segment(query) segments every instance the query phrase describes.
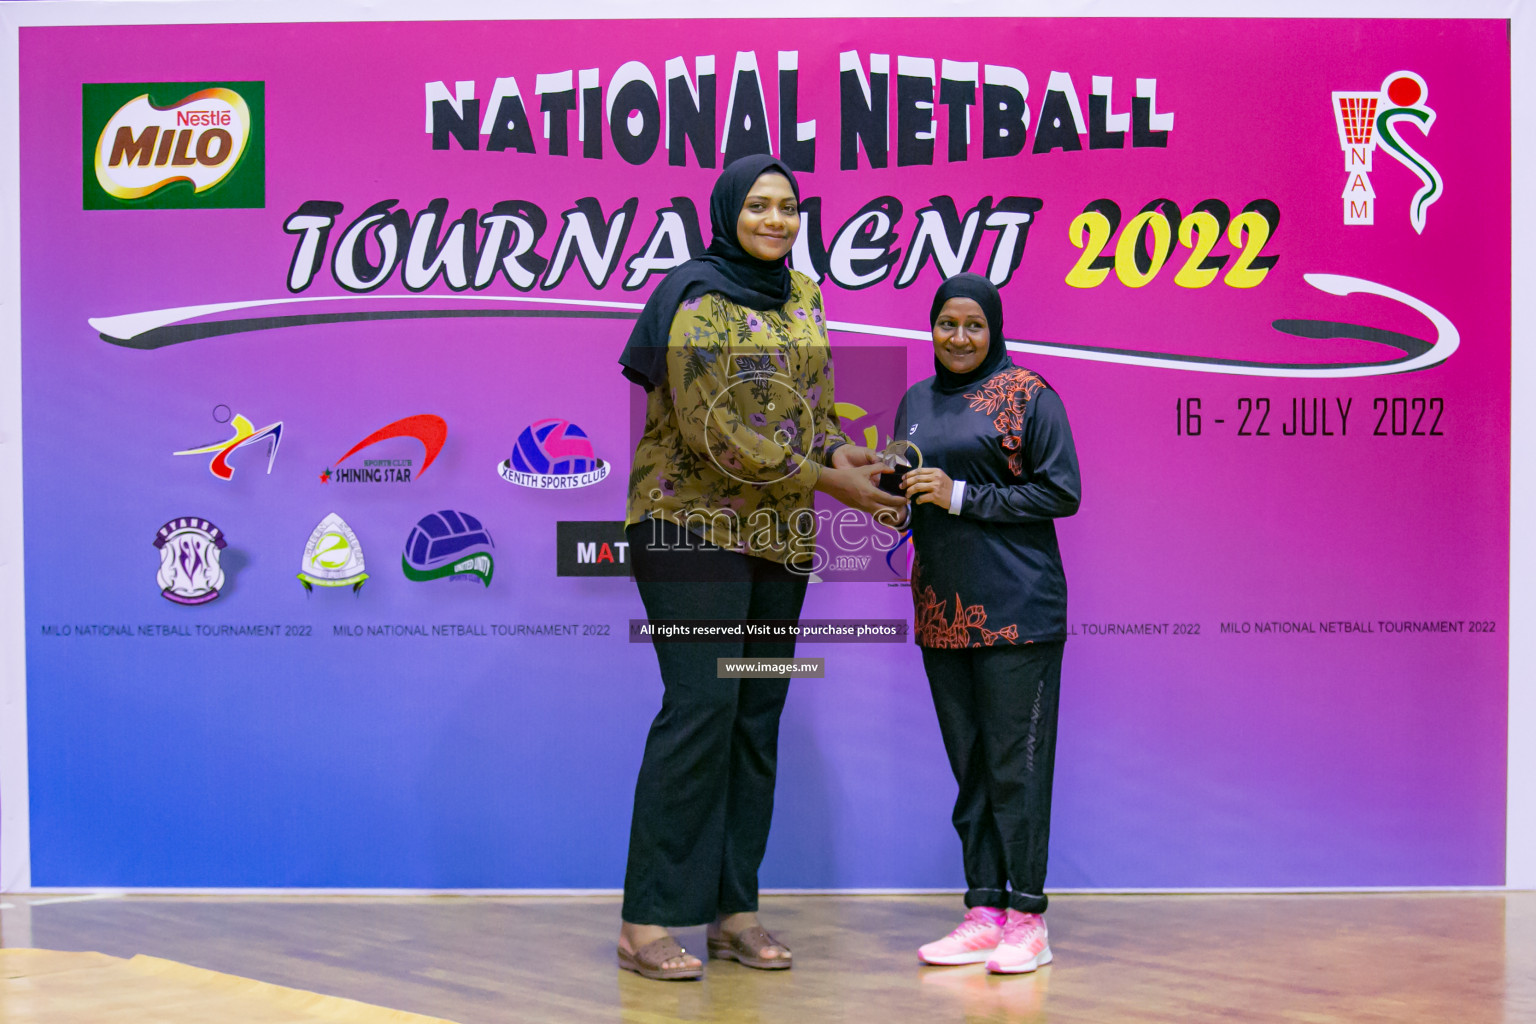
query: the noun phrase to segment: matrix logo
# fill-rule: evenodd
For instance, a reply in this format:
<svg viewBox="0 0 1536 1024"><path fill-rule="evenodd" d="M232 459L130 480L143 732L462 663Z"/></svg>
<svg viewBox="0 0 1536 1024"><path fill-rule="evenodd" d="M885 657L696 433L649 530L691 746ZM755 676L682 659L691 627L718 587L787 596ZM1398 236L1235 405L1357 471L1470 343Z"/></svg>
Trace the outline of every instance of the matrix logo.
<svg viewBox="0 0 1536 1024"><path fill-rule="evenodd" d="M557 525L557 576L628 576L632 574L628 558L629 548L623 521L559 521Z"/></svg>
<svg viewBox="0 0 1536 1024"><path fill-rule="evenodd" d="M82 134L84 159L83 200L84 209L160 208L264 208L264 82L184 83L87 84L83 85Z"/></svg>

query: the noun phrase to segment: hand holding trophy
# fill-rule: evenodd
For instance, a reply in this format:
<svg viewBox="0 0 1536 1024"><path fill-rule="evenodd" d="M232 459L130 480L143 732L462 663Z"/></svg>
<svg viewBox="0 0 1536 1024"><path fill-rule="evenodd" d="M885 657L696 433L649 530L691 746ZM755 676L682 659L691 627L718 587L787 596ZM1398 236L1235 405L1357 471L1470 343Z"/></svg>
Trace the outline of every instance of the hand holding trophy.
<svg viewBox="0 0 1536 1024"><path fill-rule="evenodd" d="M894 495L903 496L902 479L907 470L919 468L924 464L921 451L915 443L905 440L888 439L885 448L874 455L883 464L891 469L890 473L880 475L879 485L882 489Z"/></svg>

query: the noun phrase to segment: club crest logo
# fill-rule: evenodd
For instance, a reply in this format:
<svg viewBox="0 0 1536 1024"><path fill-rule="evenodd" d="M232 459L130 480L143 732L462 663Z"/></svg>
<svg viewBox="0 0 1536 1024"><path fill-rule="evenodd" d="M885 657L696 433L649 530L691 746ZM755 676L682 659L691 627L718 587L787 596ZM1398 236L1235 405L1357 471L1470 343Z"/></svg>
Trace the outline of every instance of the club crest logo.
<svg viewBox="0 0 1536 1024"><path fill-rule="evenodd" d="M205 604L218 598L226 580L220 564L220 553L226 546L225 536L213 523L200 517L179 517L168 521L157 533L153 545L160 551L161 563L156 578L164 598L175 603L186 605Z"/></svg>
<svg viewBox="0 0 1536 1024"><path fill-rule="evenodd" d="M216 421L228 424L233 431L233 437L191 449L173 452L177 456L213 454L209 467L211 473L219 479L227 481L232 479L234 471L227 461L236 450L266 442L268 454L267 471L270 475L280 443L283 426L281 420L257 430L248 418L237 413L230 420L228 407L222 405L215 408L214 417Z"/></svg>
<svg viewBox="0 0 1536 1024"><path fill-rule="evenodd" d="M418 582L450 577L477 577L488 588L494 571L493 542L489 533L475 516L453 510L442 510L422 517L407 537L402 558L402 569L407 578Z"/></svg>
<svg viewBox="0 0 1536 1024"><path fill-rule="evenodd" d="M526 427L518 437L510 458L499 463L498 472L503 480L526 487L549 490L574 489L598 483L609 475L610 464L596 456L588 435L577 425L564 419L552 418L536 422Z"/></svg>
<svg viewBox="0 0 1536 1024"><path fill-rule="evenodd" d="M311 533L305 547L298 578L307 592L312 592L314 586L337 587L350 586L356 594L368 577L361 545L355 533L339 515L332 513L325 516Z"/></svg>
<svg viewBox="0 0 1536 1024"><path fill-rule="evenodd" d="M1428 207L1443 195L1443 182L1437 170L1399 136L1399 125L1406 121L1416 122L1421 133L1427 135L1435 121L1435 113L1427 104L1427 85L1419 74L1401 70L1387 76L1378 92L1332 92L1335 121L1344 158L1346 182L1342 198L1345 225L1374 224L1376 193L1370 180L1373 153L1379 147L1417 176L1421 183L1409 205L1410 222L1417 233L1423 232Z"/></svg>
<svg viewBox="0 0 1536 1024"><path fill-rule="evenodd" d="M86 159L84 202L85 209L136 208L256 208L264 206L264 148L262 138L264 82L171 83L93 84L83 85L82 125Z"/></svg>
<svg viewBox="0 0 1536 1024"><path fill-rule="evenodd" d="M443 418L429 413L403 417L377 430L360 441L318 475L322 483L405 484L424 474L444 447L447 435L447 424ZM343 467L342 463L364 449L392 438L413 438L423 445L423 455L420 467L415 468L412 459L365 459L360 466Z"/></svg>

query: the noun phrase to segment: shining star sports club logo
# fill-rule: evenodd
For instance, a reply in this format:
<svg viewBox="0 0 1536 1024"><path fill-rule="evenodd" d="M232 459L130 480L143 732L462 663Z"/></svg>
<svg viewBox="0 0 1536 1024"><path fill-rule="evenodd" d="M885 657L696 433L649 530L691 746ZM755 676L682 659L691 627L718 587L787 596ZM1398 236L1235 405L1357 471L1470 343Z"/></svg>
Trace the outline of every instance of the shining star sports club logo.
<svg viewBox="0 0 1536 1024"><path fill-rule="evenodd" d="M498 464L498 474L507 482L536 489L554 490L571 489L589 486L605 479L611 468L609 464L596 456L588 435L577 425L564 419L552 418L536 422L524 428L518 437L510 457Z"/></svg>
<svg viewBox="0 0 1536 1024"><path fill-rule="evenodd" d="M1437 170L1398 135L1402 122L1416 122L1421 133L1427 135L1435 120L1435 113L1427 104L1427 87L1423 78L1411 71L1399 71L1387 76L1378 92L1332 92L1335 121L1344 158L1346 182L1342 196L1345 225L1367 225L1375 223L1376 194L1370 179L1373 152L1379 147L1417 176L1421 183L1410 202L1409 217L1415 232L1423 232L1428 207L1443 194L1443 182Z"/></svg>
<svg viewBox="0 0 1536 1024"><path fill-rule="evenodd" d="M355 533L337 513L328 513L311 533L304 549L298 579L308 593L316 586L332 588L351 586L355 595L368 577L362 547Z"/></svg>
<svg viewBox="0 0 1536 1024"><path fill-rule="evenodd" d="M84 84L82 99L82 142L85 152L83 207L89 210L136 208L260 208L264 206L264 83L258 81Z"/></svg>
<svg viewBox="0 0 1536 1024"><path fill-rule="evenodd" d="M357 443L338 459L333 466L323 469L319 476L321 483L362 484L407 484L424 473L437 457L446 442L447 426L443 418L430 414L417 414L395 421L375 431ZM406 458L380 459L363 459L360 465L342 466L348 459L359 452L381 442L398 438L413 438L423 445L423 455L419 468L415 467L414 460Z"/></svg>
<svg viewBox="0 0 1536 1024"><path fill-rule="evenodd" d="M159 529L153 543L160 553L161 563L156 579L163 597L177 604L188 605L205 604L218 598L226 578L220 564L220 553L227 543L222 531L210 521L201 517L191 516L172 519Z"/></svg>
<svg viewBox="0 0 1536 1024"><path fill-rule="evenodd" d="M408 579L419 582L447 578L478 578L488 588L494 571L493 542L488 531L476 517L456 510L441 510L421 518L407 537L402 558L402 570Z"/></svg>
<svg viewBox="0 0 1536 1024"><path fill-rule="evenodd" d="M258 429L242 414L234 414L232 418L228 406L220 405L215 408L213 415L216 422L228 424L234 433L231 438L195 448L172 453L177 456L213 454L209 467L210 471L216 478L226 481L232 480L234 471L227 460L236 450L265 443L268 451L267 473L270 475L280 442L283 426L281 420Z"/></svg>

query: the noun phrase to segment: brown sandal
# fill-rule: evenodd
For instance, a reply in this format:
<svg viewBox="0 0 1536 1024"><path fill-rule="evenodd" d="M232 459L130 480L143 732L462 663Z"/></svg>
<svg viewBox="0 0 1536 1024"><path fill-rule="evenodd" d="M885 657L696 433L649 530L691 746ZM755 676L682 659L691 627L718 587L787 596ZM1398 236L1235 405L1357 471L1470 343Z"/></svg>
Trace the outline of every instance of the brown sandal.
<svg viewBox="0 0 1536 1024"><path fill-rule="evenodd" d="M665 967L666 961L686 955L686 951L672 936L668 935L655 940L632 953L620 946L617 950L619 966L652 980L688 980L702 978L703 965L693 966Z"/></svg>
<svg viewBox="0 0 1536 1024"><path fill-rule="evenodd" d="M779 941L759 924L733 935L722 931L720 936L706 938L709 958L734 960L748 967L765 970L789 969L792 965L792 954L789 948ZM783 951L783 955L770 958L762 956L763 952L772 947Z"/></svg>

